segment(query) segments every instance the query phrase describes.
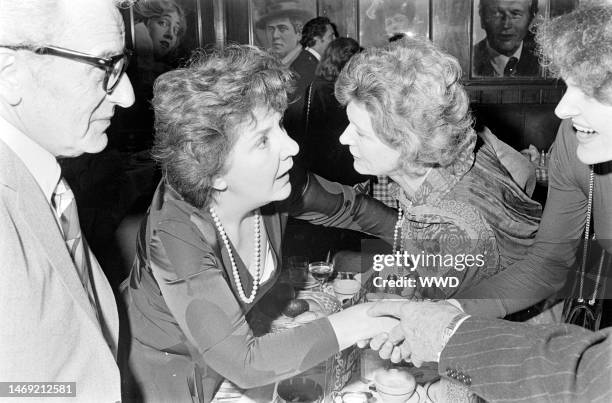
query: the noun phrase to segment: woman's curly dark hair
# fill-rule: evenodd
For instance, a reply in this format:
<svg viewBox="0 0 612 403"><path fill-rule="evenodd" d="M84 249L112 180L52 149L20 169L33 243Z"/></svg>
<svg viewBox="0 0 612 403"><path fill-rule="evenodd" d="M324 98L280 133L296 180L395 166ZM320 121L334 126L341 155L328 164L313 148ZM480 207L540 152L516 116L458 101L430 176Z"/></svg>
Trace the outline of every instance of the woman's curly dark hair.
<svg viewBox="0 0 612 403"><path fill-rule="evenodd" d="M328 81L335 81L343 67L354 54L358 53L361 49L357 41L351 38L343 38L345 37L335 39L329 44L323 55L321 60L316 69L315 74L320 77Z"/></svg>
<svg viewBox="0 0 612 403"><path fill-rule="evenodd" d="M460 82L461 69L456 58L442 51L427 39L407 37L381 48L369 48L351 58L336 81L335 94L341 104L345 105L352 101L363 104L369 113L374 131L387 144L400 150L405 170L420 171L425 167L451 165L456 159L475 138L467 93Z"/></svg>
<svg viewBox="0 0 612 403"><path fill-rule="evenodd" d="M200 52L193 56L187 66L161 75L154 84L152 105L155 113L155 139L153 151L154 159L160 164L166 180L187 201L198 208L206 207L211 200L213 179L224 172L226 159L237 138L236 126L255 121L254 108L261 107L283 113L287 105L287 93L292 87L292 74L275 58L261 49L246 45L230 45L221 50L216 50L211 53Z"/></svg>
<svg viewBox="0 0 612 403"><path fill-rule="evenodd" d="M571 79L586 94L603 103L612 105L612 4L608 2L592 1L581 6L572 12L544 22L539 26L536 37L542 62L554 74L565 79Z"/></svg>

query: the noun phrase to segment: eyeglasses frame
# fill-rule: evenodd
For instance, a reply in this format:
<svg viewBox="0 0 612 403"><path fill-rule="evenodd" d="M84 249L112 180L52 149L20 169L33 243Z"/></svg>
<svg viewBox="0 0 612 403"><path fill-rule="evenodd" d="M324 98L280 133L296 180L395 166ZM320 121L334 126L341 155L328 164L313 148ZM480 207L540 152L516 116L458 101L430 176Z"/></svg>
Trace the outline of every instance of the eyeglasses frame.
<svg viewBox="0 0 612 403"><path fill-rule="evenodd" d="M121 76L126 72L131 57L133 53L131 50L125 49L123 53L106 58L100 57L77 51L55 46L47 46L37 47L25 45L0 45L0 47L15 50L27 50L40 55L51 55L88 64L99 68L105 71L105 75L103 83L103 87L107 94L111 94L121 80ZM119 78L111 88L108 88L108 82L117 62L123 59L125 60Z"/></svg>

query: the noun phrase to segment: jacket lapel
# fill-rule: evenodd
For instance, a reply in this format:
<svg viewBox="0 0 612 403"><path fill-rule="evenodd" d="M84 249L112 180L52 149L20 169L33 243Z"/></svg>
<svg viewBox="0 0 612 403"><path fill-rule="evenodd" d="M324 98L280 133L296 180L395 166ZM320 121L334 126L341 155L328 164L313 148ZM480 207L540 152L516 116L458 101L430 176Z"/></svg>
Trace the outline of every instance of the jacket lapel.
<svg viewBox="0 0 612 403"><path fill-rule="evenodd" d="M22 216L28 225L31 232L38 240L51 265L58 273L68 292L83 309L88 317L95 323L96 327L100 326L84 288L78 276L77 271L70 256L52 209L40 188L25 166L12 152L5 149L10 157L6 163L12 163L14 167L15 179L15 187Z"/></svg>

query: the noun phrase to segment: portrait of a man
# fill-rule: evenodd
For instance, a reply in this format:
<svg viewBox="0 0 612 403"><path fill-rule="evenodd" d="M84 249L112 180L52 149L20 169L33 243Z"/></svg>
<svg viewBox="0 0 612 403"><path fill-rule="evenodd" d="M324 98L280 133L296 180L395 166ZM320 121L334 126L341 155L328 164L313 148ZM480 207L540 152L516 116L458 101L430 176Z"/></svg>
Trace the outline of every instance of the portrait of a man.
<svg viewBox="0 0 612 403"><path fill-rule="evenodd" d="M285 65L290 65L297 57L302 49L300 43L303 25L315 16L315 5L314 1L268 1L266 2L254 2L255 7L254 14L256 20L255 27L261 33L256 39L256 45L264 47L281 59Z"/></svg>
<svg viewBox="0 0 612 403"><path fill-rule="evenodd" d="M534 34L529 30L538 11L538 0L481 0L474 5L478 8L478 16L480 20L480 26L487 36L475 44L472 54L472 75L476 77L503 77L508 78L526 76L540 76L540 68L535 50Z"/></svg>

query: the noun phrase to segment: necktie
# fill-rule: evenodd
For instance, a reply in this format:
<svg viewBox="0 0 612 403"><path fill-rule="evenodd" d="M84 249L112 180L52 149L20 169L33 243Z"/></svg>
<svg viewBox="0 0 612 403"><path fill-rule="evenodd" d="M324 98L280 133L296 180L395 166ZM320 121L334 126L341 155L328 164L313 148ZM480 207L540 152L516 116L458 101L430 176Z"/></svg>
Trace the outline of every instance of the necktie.
<svg viewBox="0 0 612 403"><path fill-rule="evenodd" d="M504 76L506 77L515 76L516 74L516 68L519 60L515 57L510 57L508 60L504 69Z"/></svg>
<svg viewBox="0 0 612 403"><path fill-rule="evenodd" d="M60 224L68 250L77 269L81 282L97 315L97 311L91 278L91 263L87 244L81 233L76 202L74 195L67 182L63 178L59 181L52 198L52 203L60 219Z"/></svg>

